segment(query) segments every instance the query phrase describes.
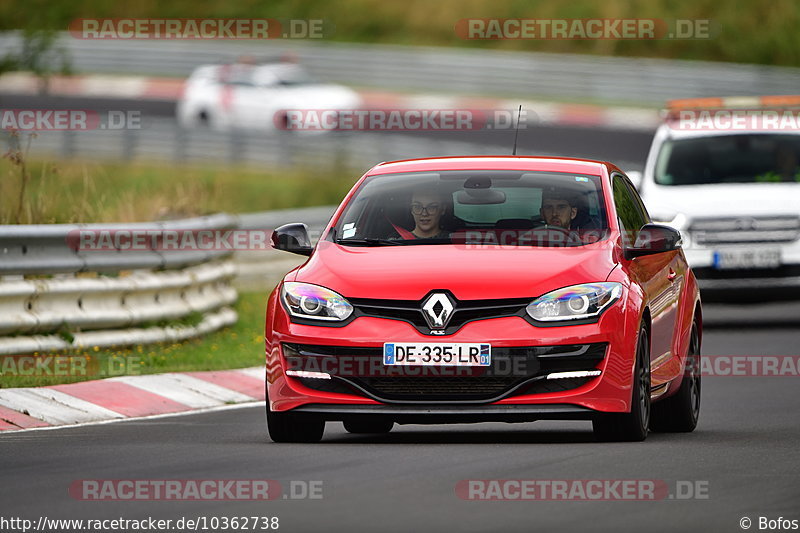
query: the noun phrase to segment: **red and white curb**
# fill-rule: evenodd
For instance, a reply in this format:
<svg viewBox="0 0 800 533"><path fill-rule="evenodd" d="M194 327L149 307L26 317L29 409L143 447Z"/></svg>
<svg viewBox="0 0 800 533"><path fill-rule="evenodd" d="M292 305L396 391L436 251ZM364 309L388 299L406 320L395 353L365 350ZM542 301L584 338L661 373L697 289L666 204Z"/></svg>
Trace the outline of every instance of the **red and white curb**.
<svg viewBox="0 0 800 533"><path fill-rule="evenodd" d="M53 76L49 79L48 94L62 96L95 97L129 99L153 99L178 100L183 94L184 80L177 78L163 78L116 75L78 75L74 76ZM30 73L22 72L12 72L0 76L0 94L38 94L41 88L39 79Z"/></svg>
<svg viewBox="0 0 800 533"><path fill-rule="evenodd" d="M361 90L359 93L366 109L462 109L515 111L520 104L528 113L529 121L552 125L599 127L627 130L654 130L662 121L658 111L650 108L559 103L537 100L504 99L456 96L437 94L408 94L371 90ZM184 79L129 76L95 75L79 76L55 76L50 79L49 94L65 96L177 101L183 96ZM38 79L29 73L8 73L0 77L0 94L37 94L40 88Z"/></svg>
<svg viewBox="0 0 800 533"><path fill-rule="evenodd" d="M130 376L35 388L16 388L0 389L0 431L9 431L89 423L176 413L265 400L265 370L263 366L244 369Z"/></svg>

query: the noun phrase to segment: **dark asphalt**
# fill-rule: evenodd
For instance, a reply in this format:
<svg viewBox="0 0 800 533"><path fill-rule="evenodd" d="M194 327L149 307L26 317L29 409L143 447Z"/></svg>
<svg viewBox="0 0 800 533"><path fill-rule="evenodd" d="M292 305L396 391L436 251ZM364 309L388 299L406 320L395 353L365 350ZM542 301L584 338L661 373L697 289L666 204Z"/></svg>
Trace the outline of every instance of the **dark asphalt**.
<svg viewBox="0 0 800 533"><path fill-rule="evenodd" d="M800 400L796 377L705 377L700 425L693 434L651 434L645 443L593 443L590 422L538 422L518 425L397 426L390 435L378 437L351 436L337 423L329 423L321 445L278 445L267 440L262 406L201 414L84 427L0 435L0 507L0 516L67 518L178 518L182 516L279 516L282 531L660 531L741 531L738 520L747 515L757 524L758 517L800 519ZM291 480L323 481L323 500L252 502L80 502L67 495L69 484L79 479L275 479L286 488ZM707 485L709 499L644 502L481 502L460 500L455 493L456 482L466 479L629 479L664 480L674 492L677 480ZM800 354L800 303L756 306L707 306L703 353L711 355Z"/></svg>
<svg viewBox="0 0 800 533"><path fill-rule="evenodd" d="M643 167L652 138L652 132L640 131L623 131L606 128L593 128L582 126L560 126L548 125L519 130L518 151L519 155L540 154L607 160L619 165L623 170L633 170ZM113 110L140 111L143 118L142 125L147 128L147 117L175 117L175 102L163 100L142 100L24 95L10 95L0 94L0 109L75 109L92 110L103 113ZM445 139L501 147L510 154L513 146L514 134L513 130L482 130L476 131L420 132L414 133L436 139Z"/></svg>

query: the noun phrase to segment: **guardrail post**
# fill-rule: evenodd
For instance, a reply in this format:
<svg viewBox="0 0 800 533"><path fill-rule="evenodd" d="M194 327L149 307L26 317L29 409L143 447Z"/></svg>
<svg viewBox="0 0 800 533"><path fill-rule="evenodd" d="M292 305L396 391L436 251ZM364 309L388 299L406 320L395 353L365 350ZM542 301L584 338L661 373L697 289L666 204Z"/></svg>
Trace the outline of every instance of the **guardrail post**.
<svg viewBox="0 0 800 533"><path fill-rule="evenodd" d="M68 158L72 158L77 154L76 145L76 136L74 131L65 131L61 133L62 138L61 149L61 153L62 157Z"/></svg>
<svg viewBox="0 0 800 533"><path fill-rule="evenodd" d="M278 165L284 167L291 167L293 163L293 149L291 141L292 133L281 131L277 131L276 135L278 147Z"/></svg>
<svg viewBox="0 0 800 533"><path fill-rule="evenodd" d="M122 141L123 145L122 156L123 160L128 161L132 160L135 156L136 148L136 144L138 140L137 135L138 130L135 130L130 127L125 127L123 134L123 139Z"/></svg>
<svg viewBox="0 0 800 533"><path fill-rule="evenodd" d="M173 152L175 162L185 162L187 158L187 146L190 141L189 131L176 122L175 133L175 146Z"/></svg>
<svg viewBox="0 0 800 533"><path fill-rule="evenodd" d="M246 138L239 129L232 129L228 136L229 147L228 156L229 162L234 163L238 163L243 159L245 151L245 144Z"/></svg>

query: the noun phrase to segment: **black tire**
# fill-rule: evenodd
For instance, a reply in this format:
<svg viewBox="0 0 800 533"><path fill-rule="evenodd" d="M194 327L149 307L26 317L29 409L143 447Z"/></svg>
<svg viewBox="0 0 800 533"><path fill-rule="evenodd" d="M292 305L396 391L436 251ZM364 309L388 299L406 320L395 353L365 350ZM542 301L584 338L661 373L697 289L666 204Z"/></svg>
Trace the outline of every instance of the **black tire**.
<svg viewBox="0 0 800 533"><path fill-rule="evenodd" d="M315 443L321 440L324 432L325 422L323 419L308 413L274 412L270 409L269 402L267 398L266 407L266 412L268 432L271 439L277 443Z"/></svg>
<svg viewBox="0 0 800 533"><path fill-rule="evenodd" d="M598 441L643 441L647 436L650 420L651 405L650 400L650 353L649 336L646 327L641 325L638 337L633 377L631 408L630 413L604 413L593 419L593 429L595 437Z"/></svg>
<svg viewBox="0 0 800 533"><path fill-rule="evenodd" d="M680 388L674 395L661 401L655 402L653 406L650 427L654 432L691 432L696 428L699 417L701 392L700 351L700 342L698 328L696 322L692 327L685 372Z"/></svg>
<svg viewBox="0 0 800 533"><path fill-rule="evenodd" d="M344 427L347 432L355 434L384 434L388 433L392 430L394 423L391 419L352 419L343 422Z"/></svg>

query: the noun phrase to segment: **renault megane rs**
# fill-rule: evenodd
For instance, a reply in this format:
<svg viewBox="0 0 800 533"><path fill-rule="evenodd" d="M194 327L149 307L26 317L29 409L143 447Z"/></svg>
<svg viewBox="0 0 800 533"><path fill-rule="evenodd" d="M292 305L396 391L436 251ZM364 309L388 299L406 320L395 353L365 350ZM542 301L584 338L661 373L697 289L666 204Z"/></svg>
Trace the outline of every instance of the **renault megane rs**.
<svg viewBox="0 0 800 533"><path fill-rule="evenodd" d="M275 442L315 442L322 438L326 421L340 421L352 433L386 433L397 423L523 422L545 419L589 419L599 440L644 440L649 430L689 432L697 425L700 402L699 366L702 318L697 282L683 255L679 231L654 223L627 176L611 163L575 159L527 157L457 157L381 163L368 171L352 188L313 247L305 224L287 224L275 230L271 239L275 248L309 256L306 262L286 275L269 297L266 315L267 416L269 435Z"/></svg>

